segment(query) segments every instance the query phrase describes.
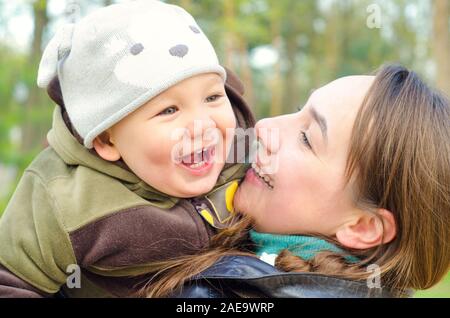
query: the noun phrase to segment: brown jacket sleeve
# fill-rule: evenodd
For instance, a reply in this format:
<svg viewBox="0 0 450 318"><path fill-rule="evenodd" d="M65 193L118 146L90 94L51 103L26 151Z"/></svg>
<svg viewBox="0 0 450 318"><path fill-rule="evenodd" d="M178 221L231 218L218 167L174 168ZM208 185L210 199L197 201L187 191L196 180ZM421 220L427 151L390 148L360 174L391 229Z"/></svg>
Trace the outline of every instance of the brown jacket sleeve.
<svg viewBox="0 0 450 318"><path fill-rule="evenodd" d="M52 297L52 295L44 293L40 291L24 281L19 278L2 266L0 264L0 298L35 298Z"/></svg>
<svg viewBox="0 0 450 318"><path fill-rule="evenodd" d="M87 224L79 229L70 233L70 237L78 264L83 268L91 270L104 270L120 272L126 268L146 268L147 264L169 260L181 256L194 254L208 245L213 232L194 209L192 205L185 200L181 200L173 209L166 210L151 206L141 206L119 211Z"/></svg>

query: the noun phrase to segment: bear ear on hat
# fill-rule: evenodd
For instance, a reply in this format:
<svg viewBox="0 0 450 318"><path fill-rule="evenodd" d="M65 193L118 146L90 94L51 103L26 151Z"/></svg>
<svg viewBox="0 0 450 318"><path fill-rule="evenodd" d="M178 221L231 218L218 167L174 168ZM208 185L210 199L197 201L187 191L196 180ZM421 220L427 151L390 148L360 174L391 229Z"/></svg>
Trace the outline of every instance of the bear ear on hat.
<svg viewBox="0 0 450 318"><path fill-rule="evenodd" d="M54 37L50 41L44 51L39 67L37 82L37 85L41 88L47 88L50 83L54 77L58 75L58 63L70 53L71 47L72 37L74 28L74 24L66 24L58 30Z"/></svg>

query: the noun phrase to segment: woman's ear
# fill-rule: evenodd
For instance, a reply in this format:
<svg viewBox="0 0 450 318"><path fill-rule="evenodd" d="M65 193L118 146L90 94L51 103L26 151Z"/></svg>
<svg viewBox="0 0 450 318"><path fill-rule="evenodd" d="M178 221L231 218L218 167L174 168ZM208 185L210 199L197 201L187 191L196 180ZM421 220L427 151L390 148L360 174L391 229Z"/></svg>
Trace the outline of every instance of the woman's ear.
<svg viewBox="0 0 450 318"><path fill-rule="evenodd" d="M336 233L337 240L345 247L355 249L368 249L383 244L391 242L395 237L397 232L395 219L392 212L385 209L379 209L376 216L374 213L362 212L351 221L343 225Z"/></svg>
<svg viewBox="0 0 450 318"><path fill-rule="evenodd" d="M120 153L114 144L111 137L109 132L105 132L95 138L93 142L93 146L99 156L105 160L113 162L117 161L121 159L121 157Z"/></svg>

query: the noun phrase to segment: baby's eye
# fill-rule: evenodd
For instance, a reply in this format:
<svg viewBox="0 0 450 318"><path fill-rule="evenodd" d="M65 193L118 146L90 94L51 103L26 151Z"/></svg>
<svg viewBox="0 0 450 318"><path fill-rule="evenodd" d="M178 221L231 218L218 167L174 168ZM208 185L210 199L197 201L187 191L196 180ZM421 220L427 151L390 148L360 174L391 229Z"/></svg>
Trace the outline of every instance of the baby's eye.
<svg viewBox="0 0 450 318"><path fill-rule="evenodd" d="M217 101L218 100L222 97L223 97L223 95L215 94L217 95L208 96L210 97L206 98L206 102L210 103L213 102Z"/></svg>
<svg viewBox="0 0 450 318"><path fill-rule="evenodd" d="M179 110L178 107L174 106L173 106L166 108L166 109L157 115L162 116L172 115L174 114Z"/></svg>

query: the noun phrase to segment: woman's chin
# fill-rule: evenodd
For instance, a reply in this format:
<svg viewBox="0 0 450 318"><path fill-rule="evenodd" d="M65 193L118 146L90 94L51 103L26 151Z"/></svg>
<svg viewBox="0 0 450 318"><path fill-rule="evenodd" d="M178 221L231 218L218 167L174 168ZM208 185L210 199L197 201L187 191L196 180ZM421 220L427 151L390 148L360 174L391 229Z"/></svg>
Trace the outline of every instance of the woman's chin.
<svg viewBox="0 0 450 318"><path fill-rule="evenodd" d="M259 203L255 195L255 189L252 189L253 187L244 181L241 184L236 192L234 199L234 209L243 215L253 217L257 211L261 201L260 198Z"/></svg>

